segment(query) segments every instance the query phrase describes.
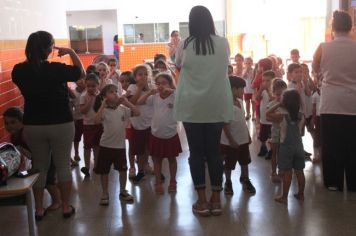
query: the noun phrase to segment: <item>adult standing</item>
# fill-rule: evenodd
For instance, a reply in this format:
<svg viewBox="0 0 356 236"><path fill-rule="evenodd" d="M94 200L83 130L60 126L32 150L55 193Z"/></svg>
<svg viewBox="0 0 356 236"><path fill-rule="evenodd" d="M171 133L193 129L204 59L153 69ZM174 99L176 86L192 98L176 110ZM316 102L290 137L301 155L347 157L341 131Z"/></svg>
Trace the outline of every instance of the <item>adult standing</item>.
<svg viewBox="0 0 356 236"><path fill-rule="evenodd" d="M74 135L74 127L72 113L70 108L69 101L67 82L72 81L73 83L85 75L83 67L78 56L72 49L66 48L58 48L58 56L69 55L74 65L68 65L56 62L51 62L47 61L48 56L52 53L54 46L54 39L50 33L43 31L38 31L30 35L27 41L25 52L27 60L16 65L12 72L12 80L19 88L24 98L24 136L31 150L33 159L33 168L41 172L38 180L34 186L34 191L36 214L36 218L41 219L45 214L45 210L43 207L43 194L46 181L46 175L52 157L57 172L58 184L61 194L63 217L67 218L74 214L75 210L69 203L72 184L72 179L70 167L70 163L71 147Z"/></svg>
<svg viewBox="0 0 356 236"><path fill-rule="evenodd" d="M352 21L351 17L347 12L341 11L335 11L333 14L332 28L334 36L334 40L330 42L322 43L315 52L313 66L314 72L320 72L323 78L321 90L320 110L321 118L321 132L323 173L324 183L329 190L343 190L344 182L344 174L346 174L347 187L349 191L356 191L356 155L354 151L356 144L355 134L356 132L356 69L355 65L356 59L356 41L351 37Z"/></svg>
<svg viewBox="0 0 356 236"><path fill-rule="evenodd" d="M196 6L191 9L189 17L189 37L180 43L177 49L176 58L176 66L181 69L179 83L177 88L174 109L175 116L178 121L182 121L186 132L190 153L189 161L191 174L198 197L197 202L193 205L192 211L200 215L221 214L220 195L222 188L223 165L219 152L221 133L225 122L232 120L233 114L233 101L227 73L230 55L228 42L225 38L216 36L214 22L211 13L206 7L200 6ZM205 163L207 163L210 177L211 187L213 192L210 200L210 204L207 203L205 188Z"/></svg>
<svg viewBox="0 0 356 236"><path fill-rule="evenodd" d="M176 51L180 41L181 41L179 34L180 33L176 30L173 30L171 33L171 38L169 43L168 44L168 49L170 58L173 63L175 62L175 57Z"/></svg>

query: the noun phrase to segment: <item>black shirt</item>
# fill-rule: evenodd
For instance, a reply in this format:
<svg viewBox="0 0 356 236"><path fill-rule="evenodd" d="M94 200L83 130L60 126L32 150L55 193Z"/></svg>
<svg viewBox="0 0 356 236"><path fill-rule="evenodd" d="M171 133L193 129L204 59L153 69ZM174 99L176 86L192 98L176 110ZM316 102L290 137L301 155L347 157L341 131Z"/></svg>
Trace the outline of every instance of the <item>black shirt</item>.
<svg viewBox="0 0 356 236"><path fill-rule="evenodd" d="M24 114L23 123L27 125L46 125L66 123L72 121L73 121L72 112L69 103L69 99L67 82L75 82L80 78L81 72L79 67L56 62L46 62L48 61L42 63L38 69L35 69L33 65L27 62L20 63L15 65L12 72L12 80L19 88L24 98Z"/></svg>

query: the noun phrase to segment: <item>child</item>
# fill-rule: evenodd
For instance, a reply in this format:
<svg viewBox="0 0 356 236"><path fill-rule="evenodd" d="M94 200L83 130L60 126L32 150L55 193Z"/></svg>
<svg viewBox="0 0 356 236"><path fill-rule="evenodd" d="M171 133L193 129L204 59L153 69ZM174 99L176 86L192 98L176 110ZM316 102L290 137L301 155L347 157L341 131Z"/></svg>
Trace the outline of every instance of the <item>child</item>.
<svg viewBox="0 0 356 236"><path fill-rule="evenodd" d="M6 131L10 133L10 140L13 145L17 147L21 154L22 155L28 158L32 157L31 156L31 151L28 146L24 138L23 133L24 126L22 122L23 122L23 114L20 109L15 107L11 107L5 111L3 115L4 119L4 123ZM61 207L61 203L60 194L56 184L56 173L55 166L51 160L50 165L47 173L46 182L46 188L49 193L51 197L52 202L50 206L45 209L42 206L42 201L41 206L37 205L40 203L36 200L36 208L35 217L37 221L40 221L45 215L47 211L53 211L58 209Z"/></svg>
<svg viewBox="0 0 356 236"><path fill-rule="evenodd" d="M127 94L126 93L130 84L135 84L135 81L133 75L131 71L125 71L121 73L119 79L120 84L121 82L121 86L123 90L123 94Z"/></svg>
<svg viewBox="0 0 356 236"><path fill-rule="evenodd" d="M163 194L164 192L162 184L162 178L161 174L163 158L168 158L170 174L170 183L168 187L168 192L176 192L177 184L176 180L177 164L176 157L182 152L181 145L177 131L177 121L173 118L174 90L175 88L172 76L165 73L161 73L156 76L155 83L156 81L157 90L152 90L141 97L137 102L138 106L145 104L153 107L153 111L154 111L151 125L150 150L150 155L152 156L154 163L154 170L156 179L155 188L156 193Z"/></svg>
<svg viewBox="0 0 356 236"><path fill-rule="evenodd" d="M299 50L297 49L292 49L290 52L290 58L292 61L292 63L295 63L300 64L299 60L300 58Z"/></svg>
<svg viewBox="0 0 356 236"><path fill-rule="evenodd" d="M235 76L242 76L243 70L244 58L242 54L238 53L237 55L236 53L234 60L235 58L235 65L236 65L234 73Z"/></svg>
<svg viewBox="0 0 356 236"><path fill-rule="evenodd" d="M84 153L85 167L81 167L81 171L86 177L90 177L89 168L90 170L90 160L91 150L93 150L94 158L94 163L96 162L97 158L100 138L102 133L103 129L101 124L96 124L94 120L95 116L95 112L93 108L96 96L99 94L99 79L97 75L93 73L89 74L88 73L85 81L86 91L80 96L80 110L83 115L83 125L84 147Z"/></svg>
<svg viewBox="0 0 356 236"><path fill-rule="evenodd" d="M112 80L112 83L118 87L118 95L121 96L123 91L122 90L121 84L119 80L120 75L121 73L119 69L118 68L118 61L114 58L110 58L108 61L109 71L108 78Z"/></svg>
<svg viewBox="0 0 356 236"><path fill-rule="evenodd" d="M314 152L314 157L313 162L317 164L320 160L321 154L321 144L320 137L321 139L320 132L320 90L322 78L319 77L317 83L318 86L312 97L313 113L312 121L312 125L314 128L313 142Z"/></svg>
<svg viewBox="0 0 356 236"><path fill-rule="evenodd" d="M130 119L131 127L130 154L131 155L137 155L138 163L138 172L136 176L132 179L134 184L138 184L143 180L145 176L145 172L152 172L152 171L148 164L149 140L150 135L151 131L151 123L153 112L152 107L147 105L138 105L137 107L141 115L138 117L133 117ZM128 88L127 92L127 96L129 100L132 104L136 105L139 98L145 94L149 93L149 88L148 79L150 75L151 71L146 65L137 65L133 71L133 75L136 82L136 84L131 84Z"/></svg>
<svg viewBox="0 0 356 236"><path fill-rule="evenodd" d="M96 124L103 124L104 130L100 140L100 145L97 162L94 169L95 173L101 175L102 195L100 202L100 205L109 205L109 196L108 185L109 179L108 175L112 164L115 170L119 171L120 187L120 200L131 202L135 199L126 191L127 173L126 155L125 146L125 129L131 115L138 116L139 114L138 110L130 103L128 101L126 97L119 97L117 93L117 87L112 84L105 86L96 98L94 109L97 113L95 119ZM121 104L127 106L125 107L119 105Z"/></svg>
<svg viewBox="0 0 356 236"><path fill-rule="evenodd" d="M224 159L224 165L226 181L225 183L224 190L225 194L232 195L233 191L231 179L231 171L235 169L237 161L239 162L241 169L240 181L242 184L244 190L255 195L256 191L249 178L249 170L247 165L251 163L251 159L249 149L249 145L251 141L250 135L245 120L245 114L242 101L244 90L246 83L244 79L234 76L230 77L230 83L234 101L234 107L235 119L225 126L221 138L221 148Z"/></svg>
<svg viewBox="0 0 356 236"><path fill-rule="evenodd" d="M272 99L273 98L271 88L272 79L275 77L275 73L272 71L267 71L262 74L264 75L263 76L262 83L256 95L256 99L261 100L260 109L260 123L261 125L259 135L259 139L261 143L261 147L258 156L263 157L267 159L271 159L272 155L272 152L268 149L266 145L266 141L270 138L271 134L271 122L267 121L266 116L266 110L269 103Z"/></svg>
<svg viewBox="0 0 356 236"><path fill-rule="evenodd" d="M76 88L70 90L71 95L71 101L73 109L73 115L75 127L74 144L74 152L75 150L74 160L77 164L81 159L79 155L79 144L81 140L81 138L83 134L83 115L80 110L80 98L86 88L85 83L85 81L81 79L76 82Z"/></svg>
<svg viewBox="0 0 356 236"><path fill-rule="evenodd" d="M244 65L245 65L242 75L242 77L245 81L246 82L246 86L244 90L244 98L246 105L246 110L247 114L246 116L246 120L249 120L251 117L250 108L252 102L252 117L254 117L254 112L255 114L254 107L254 103L252 99L253 92L252 83L252 82L254 78L254 74L252 66L253 64L253 60L251 57L247 57L244 61Z"/></svg>
<svg viewBox="0 0 356 236"><path fill-rule="evenodd" d="M298 193L294 194L294 197L298 200L304 200L305 177L303 170L305 166L304 157L304 150L300 131L302 127L304 118L302 113L300 112L301 102L301 98L298 92L292 89L284 92L282 98L282 102L277 104L269 109L267 115L269 119L281 125L281 129L280 142L278 154L278 166L282 179L282 195L274 200L281 203L287 203L288 195L292 177L293 169L297 178L298 186ZM282 108L278 113L278 108Z"/></svg>
<svg viewBox="0 0 356 236"><path fill-rule="evenodd" d="M279 144L280 136L280 127L279 123L273 122L272 121L271 133L271 137L270 144L272 152L271 166L272 170L271 178L273 183L278 183L280 182L280 178L277 174L277 153ZM272 83L272 90L274 97L274 98L268 105L268 107L266 113L267 114L270 108L277 104L281 102L282 93L287 89L287 84L281 79L274 79ZM266 121L270 121L268 116Z"/></svg>
<svg viewBox="0 0 356 236"><path fill-rule="evenodd" d="M99 88L100 92L107 84L113 84L113 82L109 77L109 70L110 72L108 65L104 62L100 62L96 67L96 72L98 73L99 79Z"/></svg>

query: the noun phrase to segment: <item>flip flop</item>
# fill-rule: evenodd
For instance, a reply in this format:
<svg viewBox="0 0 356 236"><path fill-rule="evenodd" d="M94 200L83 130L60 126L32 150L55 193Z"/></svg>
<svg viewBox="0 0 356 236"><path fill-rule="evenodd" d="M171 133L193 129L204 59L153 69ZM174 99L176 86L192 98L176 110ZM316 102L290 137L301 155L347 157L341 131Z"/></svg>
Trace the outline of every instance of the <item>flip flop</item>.
<svg viewBox="0 0 356 236"><path fill-rule="evenodd" d="M68 218L69 218L73 215L75 214L75 209L71 204L70 207L72 210L71 211L67 213L63 213L63 218L67 219Z"/></svg>
<svg viewBox="0 0 356 236"><path fill-rule="evenodd" d="M47 212L47 209L44 209L44 211L42 215L40 215L36 214L36 211L35 214L35 220L38 221L44 220L42 219L46 216Z"/></svg>

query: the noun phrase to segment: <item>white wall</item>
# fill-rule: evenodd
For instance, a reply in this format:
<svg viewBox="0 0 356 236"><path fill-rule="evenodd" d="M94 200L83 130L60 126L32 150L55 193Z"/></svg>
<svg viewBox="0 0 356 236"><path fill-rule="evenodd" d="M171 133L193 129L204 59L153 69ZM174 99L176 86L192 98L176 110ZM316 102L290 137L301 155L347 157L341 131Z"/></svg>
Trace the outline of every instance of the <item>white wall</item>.
<svg viewBox="0 0 356 236"><path fill-rule="evenodd" d="M0 0L0 39L27 39L30 33L40 30L49 31L56 38L68 38L68 32L66 26L66 17L65 13L66 9L66 4L64 1L44 0Z"/></svg>
<svg viewBox="0 0 356 236"><path fill-rule="evenodd" d="M96 11L71 11L67 12L67 28L69 31L69 26L76 25L86 26L93 25L102 25L103 29L103 44L104 54L109 54L109 55L113 54L113 37L118 33L117 16L116 10L100 10Z"/></svg>

